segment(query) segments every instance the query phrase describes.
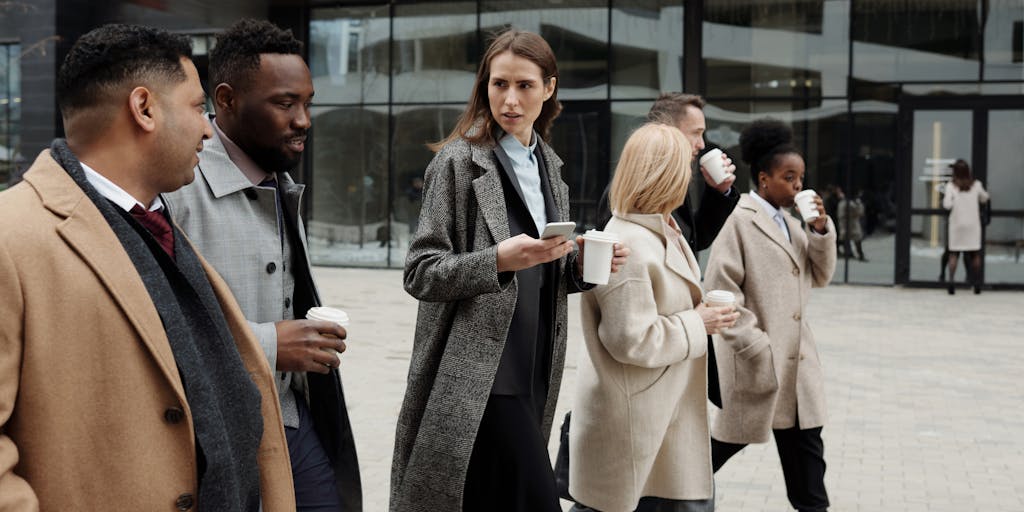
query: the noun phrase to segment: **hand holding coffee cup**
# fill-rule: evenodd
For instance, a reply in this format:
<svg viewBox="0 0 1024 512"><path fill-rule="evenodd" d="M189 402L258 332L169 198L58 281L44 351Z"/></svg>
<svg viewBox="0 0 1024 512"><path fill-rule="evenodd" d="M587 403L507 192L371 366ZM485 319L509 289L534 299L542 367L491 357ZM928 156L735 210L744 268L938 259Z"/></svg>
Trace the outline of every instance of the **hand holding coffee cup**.
<svg viewBox="0 0 1024 512"><path fill-rule="evenodd" d="M795 195L795 202L802 219L819 233L824 231L827 225L827 218L822 199L818 195L813 189L805 189Z"/></svg>
<svg viewBox="0 0 1024 512"><path fill-rule="evenodd" d="M308 310L306 317L309 320L313 320L334 323L346 329L350 321L347 313L339 309L335 308L321 306L319 307L313 307ZM324 364L329 368L340 366L339 352L333 348L327 347L322 347L321 350L331 353L335 357L336 361L332 364ZM320 333L325 336L332 337L337 337L326 333Z"/></svg>
<svg viewBox="0 0 1024 512"><path fill-rule="evenodd" d="M731 292L723 290L712 290L705 295L704 302L697 307L696 310L705 324L705 329L708 334L719 334L721 330L734 326L740 315L735 306L735 295Z"/></svg>
<svg viewBox="0 0 1024 512"><path fill-rule="evenodd" d="M705 177L705 181L711 186L720 192L725 193L732 185L735 180L735 166L727 155L718 148L714 148L705 153L700 159L700 168Z"/></svg>

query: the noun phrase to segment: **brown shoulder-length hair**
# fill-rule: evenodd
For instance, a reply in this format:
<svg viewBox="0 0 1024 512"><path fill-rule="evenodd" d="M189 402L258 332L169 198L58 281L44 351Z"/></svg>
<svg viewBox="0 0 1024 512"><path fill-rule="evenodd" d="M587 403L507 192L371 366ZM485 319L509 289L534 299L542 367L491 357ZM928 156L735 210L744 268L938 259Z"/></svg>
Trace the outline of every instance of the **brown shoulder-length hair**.
<svg viewBox="0 0 1024 512"><path fill-rule="evenodd" d="M959 159L952 164L950 166L953 172L952 181L961 191L969 191L974 182L974 180L969 166L966 161Z"/></svg>
<svg viewBox="0 0 1024 512"><path fill-rule="evenodd" d="M549 99L544 102L541 112L534 124L534 128L544 140L548 140L551 126L563 108L557 99L558 85L558 70L554 53L546 41L535 33L511 28L496 34L483 56L477 73L473 90L469 100L454 129L444 140L427 145L430 149L436 152L449 142L461 138L473 144L478 144L494 138L498 125L491 113L488 96L488 86L491 62L497 55L507 52L526 59L536 64L541 68L543 80L545 84L555 77L555 90Z"/></svg>

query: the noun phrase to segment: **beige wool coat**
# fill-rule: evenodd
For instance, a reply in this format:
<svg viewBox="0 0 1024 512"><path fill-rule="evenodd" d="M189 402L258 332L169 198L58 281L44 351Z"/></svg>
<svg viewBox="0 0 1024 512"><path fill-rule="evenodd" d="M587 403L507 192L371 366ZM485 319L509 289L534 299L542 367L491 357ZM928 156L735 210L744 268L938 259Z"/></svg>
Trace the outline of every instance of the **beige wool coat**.
<svg viewBox="0 0 1024 512"><path fill-rule="evenodd" d="M709 428L707 413L707 336L703 322L693 308L701 302L700 268L689 247L659 214L614 216L604 229L618 235L621 242L633 251L625 265L612 275L608 283L585 293L581 304L586 353L579 357L578 382L570 432L570 492L580 503L604 512L633 511L641 497L652 496L674 499L708 499L712 494Z"/></svg>
<svg viewBox="0 0 1024 512"><path fill-rule="evenodd" d="M0 229L0 511L175 511L183 495L197 495L197 456L191 410L162 321L133 263L103 215L48 151L44 151L25 175L24 182L0 194L0 217L13 220ZM200 257L242 360L262 396L263 433L258 455L262 504L264 512L296 510L290 464L274 378L261 349L226 284Z"/></svg>
<svg viewBox="0 0 1024 512"><path fill-rule="evenodd" d="M793 242L786 240L785 234L756 200L744 194L712 246L705 277L705 288L727 290L735 293L740 317L736 324L715 338L723 406L713 421L712 436L719 441L742 444L767 442L772 430L790 428L798 424L802 430L822 426L826 420L823 371L814 336L804 316L811 287L825 287L831 279L836 265L836 231L832 219L828 219L826 235L806 232L799 221L786 211L784 215Z"/></svg>

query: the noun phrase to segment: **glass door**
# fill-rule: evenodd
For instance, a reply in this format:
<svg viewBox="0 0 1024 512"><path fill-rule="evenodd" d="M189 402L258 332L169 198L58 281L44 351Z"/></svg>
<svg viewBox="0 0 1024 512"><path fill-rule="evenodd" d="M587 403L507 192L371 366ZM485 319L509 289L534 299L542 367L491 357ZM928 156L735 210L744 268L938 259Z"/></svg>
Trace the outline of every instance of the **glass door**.
<svg viewBox="0 0 1024 512"><path fill-rule="evenodd" d="M899 165L903 169L900 188L895 283L925 286L943 286L948 213L942 206L942 192L951 175L950 163L963 158L970 166L973 174L991 194L991 218L983 228L982 279L986 288L1024 288L1024 162L1019 155L1024 142L1024 98L1012 97L948 98L912 98L901 103L900 123ZM956 272L956 282L963 283L967 274L962 262Z"/></svg>

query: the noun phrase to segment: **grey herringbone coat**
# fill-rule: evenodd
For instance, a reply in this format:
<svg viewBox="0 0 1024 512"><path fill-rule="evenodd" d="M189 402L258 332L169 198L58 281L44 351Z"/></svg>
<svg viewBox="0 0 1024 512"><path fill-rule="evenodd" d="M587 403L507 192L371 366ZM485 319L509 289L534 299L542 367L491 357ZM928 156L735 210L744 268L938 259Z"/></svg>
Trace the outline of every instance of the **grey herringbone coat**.
<svg viewBox="0 0 1024 512"><path fill-rule="evenodd" d="M497 243L510 237L507 209L502 185L500 165L493 151L494 144L472 145L461 138L444 146L426 170L423 203L417 231L407 255L404 278L406 291L420 300L414 346L408 377L408 386L397 426L391 481L391 512L456 512L462 509L463 490L472 448L501 357L516 302L517 284L513 273L497 273ZM559 276L549 388L542 427L545 438L549 435L562 376L566 342L567 292L579 290L576 282L565 270L574 268L574 254L559 261ZM558 218L563 221L569 217L568 186L560 179L561 161L550 147L540 142Z"/></svg>

